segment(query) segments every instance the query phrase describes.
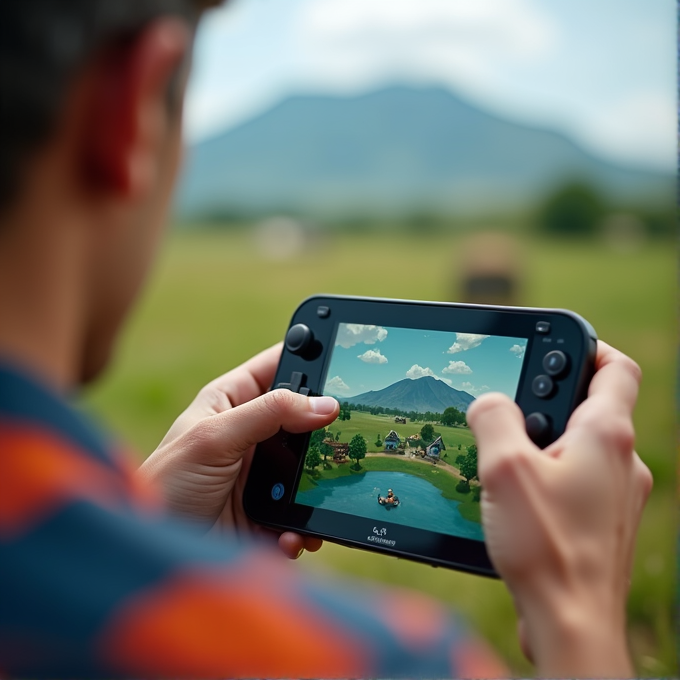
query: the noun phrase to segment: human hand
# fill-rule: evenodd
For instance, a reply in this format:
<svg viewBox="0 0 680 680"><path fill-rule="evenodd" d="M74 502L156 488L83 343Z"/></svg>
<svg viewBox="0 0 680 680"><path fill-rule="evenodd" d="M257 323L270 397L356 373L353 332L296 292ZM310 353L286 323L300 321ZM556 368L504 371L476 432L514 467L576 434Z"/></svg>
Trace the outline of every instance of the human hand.
<svg viewBox="0 0 680 680"><path fill-rule="evenodd" d="M487 395L475 401L466 415L477 440L483 524L490 558L514 597L519 617L520 639L526 655L534 661L541 677L630 677L633 672L625 641L626 607L636 534L641 514L652 485L652 475L635 452L632 417L641 375L638 366L626 356L600 341L596 361L596 373L591 382L587 399L573 412L564 434L543 452L529 440L520 408L504 395Z"/></svg>
<svg viewBox="0 0 680 680"><path fill-rule="evenodd" d="M317 430L329 424L338 416L339 404L331 397L307 397L282 389L266 393L273 380L281 352L280 344L259 354L242 365L211 382L202 389L192 403L177 419L159 446L143 464L137 474L159 487L170 511L183 518L210 527L227 527L254 533L275 533L251 523L245 514L242 502L244 486L256 444L274 435L281 429L294 433ZM305 537L286 531L277 538L281 549L288 557L295 558L304 550L317 551L322 543L320 539Z"/></svg>

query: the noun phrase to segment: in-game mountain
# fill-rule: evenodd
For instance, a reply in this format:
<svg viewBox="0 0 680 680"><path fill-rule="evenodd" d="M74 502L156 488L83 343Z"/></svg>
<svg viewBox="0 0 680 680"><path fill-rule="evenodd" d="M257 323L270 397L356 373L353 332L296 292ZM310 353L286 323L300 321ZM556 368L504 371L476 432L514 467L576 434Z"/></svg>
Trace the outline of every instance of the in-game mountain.
<svg viewBox="0 0 680 680"><path fill-rule="evenodd" d="M442 413L447 408L452 406L465 413L469 405L476 399L467 392L454 389L442 381L430 376L426 376L416 379L406 378L380 390L367 392L351 397L340 397L340 401L347 401L351 403L369 406L379 406L407 411Z"/></svg>
<svg viewBox="0 0 680 680"><path fill-rule="evenodd" d="M314 216L400 215L425 211L454 214L487 210L489 206L524 206L544 198L547 192L574 178L590 182L609 198L631 200L674 200L675 175L626 167L599 159L562 134L508 121L470 104L444 88L397 86L355 96L292 96L243 124L189 147L176 207L179 217L217 217L230 214L260 215L278 211Z"/></svg>

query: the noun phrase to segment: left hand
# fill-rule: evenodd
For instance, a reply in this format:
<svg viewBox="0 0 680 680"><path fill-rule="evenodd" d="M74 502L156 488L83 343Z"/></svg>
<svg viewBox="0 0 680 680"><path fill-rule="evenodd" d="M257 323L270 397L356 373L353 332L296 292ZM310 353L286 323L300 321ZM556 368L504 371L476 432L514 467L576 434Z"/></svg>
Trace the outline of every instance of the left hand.
<svg viewBox="0 0 680 680"><path fill-rule="evenodd" d="M159 446L143 464L138 473L143 479L159 487L169 509L175 515L212 527L222 527L257 533L274 533L251 522L244 513L242 501L244 488L256 444L274 435L282 428L291 433L307 432L325 427L336 419L339 409L338 403L330 397L305 397L284 389L267 392L273 380L281 352L281 343L261 353L205 386L190 405L177 419ZM315 551L321 547L322 540L285 532L277 538L281 550L290 558L297 558L304 549Z"/></svg>

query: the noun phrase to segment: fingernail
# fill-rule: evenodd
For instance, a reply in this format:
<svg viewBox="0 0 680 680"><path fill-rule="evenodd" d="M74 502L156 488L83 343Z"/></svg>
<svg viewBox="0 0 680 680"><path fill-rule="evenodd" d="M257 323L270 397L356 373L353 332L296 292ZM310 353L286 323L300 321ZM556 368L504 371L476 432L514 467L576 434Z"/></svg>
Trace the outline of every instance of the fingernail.
<svg viewBox="0 0 680 680"><path fill-rule="evenodd" d="M336 411L338 403L333 397L310 397L309 400L311 409L315 414L322 415L330 415Z"/></svg>

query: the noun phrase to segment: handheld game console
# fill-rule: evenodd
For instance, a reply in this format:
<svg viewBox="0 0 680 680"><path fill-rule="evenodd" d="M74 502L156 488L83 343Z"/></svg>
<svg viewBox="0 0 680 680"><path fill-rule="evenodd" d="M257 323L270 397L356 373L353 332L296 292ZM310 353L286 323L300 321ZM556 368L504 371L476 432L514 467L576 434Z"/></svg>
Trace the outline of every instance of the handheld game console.
<svg viewBox="0 0 680 680"><path fill-rule="evenodd" d="M563 433L569 416L585 397L594 369L597 335L589 323L571 311L424 302L322 295L304 300L292 317L273 387L310 395L332 395L341 403L340 417L325 430L296 435L281 432L257 447L244 494L244 506L251 519L266 526L312 535L341 544L489 576L496 576L485 548L479 500L481 490L477 478L477 449L464 417L468 407L483 392L500 391L515 399L525 416L527 433L538 446L546 447Z"/></svg>

